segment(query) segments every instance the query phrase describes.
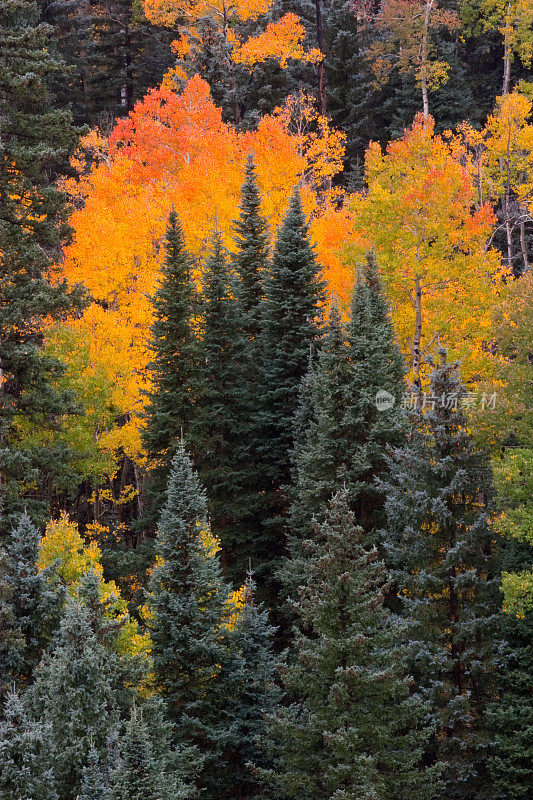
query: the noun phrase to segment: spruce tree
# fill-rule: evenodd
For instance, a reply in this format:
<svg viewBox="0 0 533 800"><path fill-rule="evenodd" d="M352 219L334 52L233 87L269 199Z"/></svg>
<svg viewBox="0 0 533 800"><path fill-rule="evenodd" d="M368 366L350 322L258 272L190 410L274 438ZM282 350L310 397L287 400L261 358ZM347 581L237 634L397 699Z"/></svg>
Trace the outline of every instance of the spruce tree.
<svg viewBox="0 0 533 800"><path fill-rule="evenodd" d="M347 479L350 495L350 504L359 524L370 533L380 527L384 520L382 499L375 485L375 479L386 471L385 454L388 447L402 444L405 434L405 421L400 410L401 400L404 389L404 364L397 343L389 306L380 281L378 265L374 255L370 252L360 273L352 298L348 334L353 373L350 389L354 399L348 413L356 445L350 454ZM391 405L387 408L378 407L378 401L383 392Z"/></svg>
<svg viewBox="0 0 533 800"><path fill-rule="evenodd" d="M387 573L375 547L368 549L363 544L364 532L354 524L354 517L348 506L348 491L344 489L334 496L324 522L314 524L313 538L305 543L307 557L303 581L291 601L297 619L293 657L282 668L283 685L294 701L271 718L271 733L276 762L274 769L263 771L263 776L279 788L281 796L291 798L313 797L317 800L371 798L375 800L399 800L435 797L436 771L422 766L423 747L430 733L424 722L427 709L421 698L410 694L411 680L403 665L406 625L385 608L384 601Z"/></svg>
<svg viewBox="0 0 533 800"><path fill-rule="evenodd" d="M108 800L109 796L109 789L108 768L106 764L102 765L102 760L98 751L94 746L91 746L88 755L86 764L83 768L82 774L81 789L80 793L76 800Z"/></svg>
<svg viewBox="0 0 533 800"><path fill-rule="evenodd" d="M50 761L50 733L46 723L37 722L29 714L18 694L13 691L8 695L3 712L3 719L0 723L0 800L58 800L55 785L54 773Z"/></svg>
<svg viewBox="0 0 533 800"><path fill-rule="evenodd" d="M0 669L0 687L8 685L10 681L15 681L20 685L27 685L31 680L33 670L38 663L51 632L52 625L59 615L60 606L64 598L63 591L50 582L50 570L39 572L37 565L38 546L40 535L25 511L16 526L12 529L4 555L5 572L1 582L7 595L4 606L6 637L2 643L3 657Z"/></svg>
<svg viewBox="0 0 533 800"><path fill-rule="evenodd" d="M531 677L533 670L533 611L529 611L520 618L506 614L500 620L501 635L504 639L504 645L498 649L496 664L499 685L500 697L487 707L487 727L498 742L498 750L489 761L489 773L495 796L500 800L520 800L529 796L533 780L533 701L531 693Z"/></svg>
<svg viewBox="0 0 533 800"><path fill-rule="evenodd" d="M17 624L14 603L14 589L8 555L4 548L0 548L0 665L2 665L0 675L0 700L6 694L13 676L12 673L13 667L8 665L18 665L21 661L24 648L24 640Z"/></svg>
<svg viewBox="0 0 533 800"><path fill-rule="evenodd" d="M488 776L489 762L494 752L494 739L487 727L486 706L496 698L496 655L499 609L500 605L498 551L496 539L488 523L492 499L491 473L485 454L475 448L461 404L465 393L456 365L447 363L443 352L443 363L434 370L425 409L415 413L415 428L406 446L393 449L389 462L390 474L380 482L386 498L387 526L384 536L387 557L397 584L402 613L410 622L410 643L409 664L420 692L429 699L437 732L426 754L429 761L446 763L444 797L466 800L496 796Z"/></svg>
<svg viewBox="0 0 533 800"><path fill-rule="evenodd" d="M240 208L239 218L234 222L234 237L236 252L233 258L233 267L238 277L237 292L238 305L241 318L240 325L248 340L253 342L258 339L260 332L260 305L263 293L263 277L267 267L269 255L269 236L267 223L261 213L261 198L256 176L253 154L250 154L246 162L245 179L241 189Z"/></svg>
<svg viewBox="0 0 533 800"><path fill-rule="evenodd" d="M134 706L119 744L120 751L118 764L113 773L111 791L109 795L110 800L177 800L186 796L185 784L182 783L177 774L168 774L162 760L157 758L141 711Z"/></svg>
<svg viewBox="0 0 533 800"><path fill-rule="evenodd" d="M48 47L49 26L39 23L37 5L29 0L6 0L0 7L0 146L0 194L2 206L0 225L0 529L6 531L27 504L30 515L43 519L47 510L43 489L68 465L69 453L45 444L21 443L24 428L29 423L50 434L62 415L76 411L69 393L56 391L51 384L62 368L57 360L42 353L43 320L63 318L80 299L79 294L71 294L62 280L51 280L51 264L68 232L66 194L57 189L53 182L68 168L68 159L76 145L78 132L72 127L70 112L54 108L49 89L50 81L64 70L63 64L52 56Z"/></svg>
<svg viewBox="0 0 533 800"><path fill-rule="evenodd" d="M158 559L152 575L148 600L155 683L165 701L169 718L173 722L175 741L180 744L197 746L206 760L204 769L216 769L222 756L214 732L219 707L220 665L226 662L230 610L228 604L229 588L224 582L207 519L205 495L182 441L174 458L169 479L167 502L161 514L156 542Z"/></svg>
<svg viewBox="0 0 533 800"><path fill-rule="evenodd" d="M323 339L315 362L311 361L309 369L302 382L299 405L295 418L294 477L293 502L291 506L291 528L302 540L310 536L312 519L320 512L324 515L331 496L345 479L353 445L351 438L352 432L347 425L347 412L354 400L351 393L352 368L346 334L337 304L333 301Z"/></svg>
<svg viewBox="0 0 533 800"><path fill-rule="evenodd" d="M241 189L240 214L234 225L234 237L236 252L232 258L232 266L236 276L235 289L237 318L235 336L239 338L238 347L239 363L234 366L235 396L238 402L239 430L239 447L233 449L235 470L239 479L234 481L231 489L234 523L231 535L222 535L226 570L237 583L245 572L250 541L256 537L260 530L258 495L260 488L257 471L257 456L254 445L254 420L261 397L260 346L261 303L263 291L263 279L267 269L269 254L269 239L267 223L261 214L261 199L256 177L253 157L250 153L246 162L245 180Z"/></svg>
<svg viewBox="0 0 533 800"><path fill-rule="evenodd" d="M271 263L264 280L264 296L261 306L261 383L262 397L255 420L258 478L262 484L262 507L260 514L263 525L261 536L251 543L248 552L260 579L264 570L270 573L284 551L284 531L287 506L284 489L290 482L290 455L294 441L293 421L298 404L300 383L307 370L310 351L320 339L322 327L322 311L325 300L325 288L309 237L309 229L299 192L295 191L290 201L289 208L279 231Z"/></svg>
<svg viewBox="0 0 533 800"><path fill-rule="evenodd" d="M211 252L206 262L203 286L200 347L201 356L195 415L188 440L201 481L207 493L212 531L219 539L229 560L233 561L244 536L240 498L246 464L245 430L243 386L240 377L243 371L245 352L244 340L240 328L234 285L220 233L213 233Z"/></svg>
<svg viewBox="0 0 533 800"><path fill-rule="evenodd" d="M317 356L302 383L299 408L295 418L295 446L293 452L294 485L291 492L291 531L289 539L290 558L281 574L288 587L297 577L294 571L301 553L301 542L310 536L313 518L323 519L329 499L341 485L346 486L350 505L371 544L377 542L377 529L383 525L383 500L375 485L375 479L385 472L387 447L403 441L405 422L400 403L403 386L403 371L402 360L396 343L388 305L382 291L375 260L370 253L364 267L360 270L352 298L350 318L346 330L337 307L333 302L326 331ZM376 396L379 391L388 393L391 406L382 410L377 407Z"/></svg>
<svg viewBox="0 0 533 800"><path fill-rule="evenodd" d="M101 758L105 757L107 743L119 723L113 665L106 648L98 642L91 625L89 610L77 600L72 597L67 603L61 623L57 646L45 656L35 672L35 680L26 697L33 715L47 723L50 729L51 757L59 800L74 800L81 791L83 771L92 747L97 750Z"/></svg>
<svg viewBox="0 0 533 800"><path fill-rule="evenodd" d="M266 747L267 729L266 716L275 712L281 700L281 693L276 683L276 662L273 650L273 639L275 630L269 623L267 611L255 602L255 586L249 573L244 588L243 607L237 613L230 632L227 657L220 674L221 689L219 693L222 703L217 710L217 739L223 753L224 767L208 778L206 789L209 796L223 800L233 800L237 796L243 800L263 796L255 771L251 766L264 768L270 763Z"/></svg>
<svg viewBox="0 0 533 800"><path fill-rule="evenodd" d="M158 514L163 505L170 466L181 435L187 432L193 415L194 387L198 366L198 346L194 320L197 309L196 290L192 274L191 261L186 249L184 237L176 212L172 209L169 218L165 242L165 258L162 268L162 276L154 298L154 321L152 327L152 347L154 356L149 368L153 385L146 412L146 423L143 433L143 440L149 462L148 503L144 521L151 530L155 530Z"/></svg>

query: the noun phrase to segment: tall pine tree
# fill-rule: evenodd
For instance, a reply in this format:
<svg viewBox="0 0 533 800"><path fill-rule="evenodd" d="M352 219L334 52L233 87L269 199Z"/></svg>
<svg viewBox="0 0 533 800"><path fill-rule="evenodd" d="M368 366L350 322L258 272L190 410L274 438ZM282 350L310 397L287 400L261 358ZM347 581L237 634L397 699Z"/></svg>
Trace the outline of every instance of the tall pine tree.
<svg viewBox="0 0 533 800"><path fill-rule="evenodd" d="M209 800L233 800L234 796L253 797L257 789L256 782L247 765L248 760L263 763L264 712L276 706L278 694L274 684L274 663L271 648L272 630L265 611L254 604L248 587L243 608L232 602L229 586L223 581L217 555L217 541L211 534L207 518L205 495L182 443L174 460L169 483L168 500L161 517L158 533L158 560L153 574L149 599L149 621L152 637L155 681L165 701L174 732L174 741L177 746L197 749L197 785Z"/></svg>
<svg viewBox="0 0 533 800"><path fill-rule="evenodd" d="M38 547L40 535L25 512L12 530L4 552L5 572L0 578L0 591L5 591L4 618L5 633L2 637L2 659L0 669L0 691L14 681L19 685L25 686L30 683L33 671L41 657L47 641L51 637L53 624L57 620L64 597L64 592L50 580L52 571L40 572L37 566Z"/></svg>
<svg viewBox="0 0 533 800"><path fill-rule="evenodd" d="M281 699L281 692L276 683L277 673L273 647L274 628L269 624L267 611L255 602L255 586L249 574L244 587L243 606L236 614L230 630L227 658L220 675L222 705L218 711L218 729L217 738L223 750L225 767L217 772L208 785L212 797L222 800L233 800L238 797L242 800L251 800L262 796L261 788L255 771L251 766L265 768L270 762L266 746L267 732L266 715L275 713Z"/></svg>
<svg viewBox="0 0 533 800"><path fill-rule="evenodd" d="M233 267L238 277L237 292L239 310L241 317L240 325L246 336L252 342L256 342L260 333L260 305L263 293L263 278L268 265L269 251L269 235L267 223L261 213L261 196L257 181L253 155L249 154L245 170L245 180L241 188L240 213L234 224L234 236L236 252L233 258Z"/></svg>
<svg viewBox="0 0 533 800"><path fill-rule="evenodd" d="M287 504L284 488L290 483L291 473L290 453L294 443L294 416L298 406L300 382L307 371L310 351L319 341L322 330L322 316L325 299L325 288L309 237L309 227L302 205L300 193L296 190L290 201L289 208L279 231L270 267L264 279L264 296L261 306L261 385L262 395L255 422L258 475L262 483L262 499L263 507L260 511L263 527L260 537L250 544L248 551L260 579L263 571L270 573L284 551Z"/></svg>
<svg viewBox="0 0 533 800"><path fill-rule="evenodd" d="M234 527L223 537L226 565L234 581L240 582L246 568L250 544L260 532L260 507L258 503L261 486L258 481L257 456L254 445L254 421L261 396L260 347L261 315L261 303L263 295L263 281L268 267L269 251L269 237L267 224L261 213L261 198L256 176L253 157L251 153L246 161L245 180L241 189L240 214L234 225L234 239L236 251L232 259L232 266L236 276L235 291L237 301L239 362L234 369L238 402L239 424L239 446L234 451L238 481L234 481L230 494L234 500Z"/></svg>
<svg viewBox="0 0 533 800"><path fill-rule="evenodd" d="M176 212L172 209L169 218L165 242L165 256L160 283L154 298L154 321L152 327L152 348L155 355L149 367L153 384L146 412L146 424L143 430L143 440L149 462L148 491L148 506L145 516L145 524L154 531L159 513L164 501L170 466L181 436L187 432L193 415L193 389L198 368L198 348L195 318L198 303L191 265L191 261L186 249L184 236Z"/></svg>
<svg viewBox="0 0 533 800"><path fill-rule="evenodd" d="M42 723L34 720L29 714L18 694L12 691L7 698L0 723L0 800L59 800L55 787L55 780L50 757L50 732L46 722Z"/></svg>
<svg viewBox="0 0 533 800"><path fill-rule="evenodd" d="M415 429L406 445L393 450L389 462L390 474L380 483L386 497L387 527L384 535L387 557L397 584L403 615L410 620L410 646L409 663L417 686L430 701L437 732L426 753L428 760L446 763L444 797L468 800L481 796L499 796L491 790L488 770L494 739L487 727L487 705L496 698L496 642L500 604L498 552L495 536L488 523L492 499L491 472L485 455L475 448L461 404L465 393L456 366L443 361L433 372L425 413L415 412Z"/></svg>
<svg viewBox="0 0 533 800"><path fill-rule="evenodd" d="M200 349L200 365L195 416L188 440L201 481L207 493L212 530L232 559L243 537L242 524L243 511L239 501L244 478L245 462L245 432L243 387L239 377L243 371L245 352L243 335L240 330L234 283L219 231L213 233L211 251L205 266L202 303Z"/></svg>
<svg viewBox="0 0 533 800"><path fill-rule="evenodd" d="M154 751L149 732L141 711L134 706L120 741L120 752L117 766L112 775L112 788L108 796L110 800L179 800L188 796L185 785L178 774L168 773L164 762Z"/></svg>
<svg viewBox="0 0 533 800"><path fill-rule="evenodd" d="M375 800L404 800L411 797L430 798L435 797L436 771L422 766L423 747L430 733L424 722L427 708L420 698L410 695L411 679L404 667L405 625L384 607L387 572L375 548L366 549L363 544L364 532L356 526L348 504L348 492L344 489L333 497L325 522L314 524L313 539L306 542L307 558L302 582L292 599L297 621L293 658L282 668L283 685L295 700L271 719L272 742L277 761L275 769L262 772L266 779L278 786L284 798L312 797L318 800L338 798L371 798Z"/></svg>
<svg viewBox="0 0 533 800"><path fill-rule="evenodd" d="M224 582L207 520L206 497L182 441L174 458L169 479L167 502L161 514L156 542L158 559L152 575L148 600L155 682L166 703L168 715L174 726L175 741L179 744L196 746L206 761L198 782L203 785L203 773L208 769L216 769L221 756L214 730L220 704L219 689L219 672L227 657L228 625L230 615L229 588Z"/></svg>
<svg viewBox="0 0 533 800"><path fill-rule="evenodd" d="M57 645L45 656L35 672L35 681L26 695L28 706L35 717L46 722L50 730L51 763L54 770L59 800L75 800L81 790L85 768L90 751L95 748L104 761L108 739L112 737L118 723L119 715L113 662L109 657L109 651L98 641L92 628L88 609L72 597L67 603L62 620Z"/></svg>
<svg viewBox="0 0 533 800"><path fill-rule="evenodd" d="M45 436L41 437L42 444L21 444L22 432L27 422L48 432L63 415L76 410L69 394L56 392L50 384L61 370L59 361L42 354L43 318L63 318L80 296L69 294L64 281L52 279L51 265L68 232L66 197L53 183L64 172L77 141L77 131L72 127L70 112L54 108L49 89L50 81L64 70L63 64L50 55L48 47L49 27L39 23L37 5L29 0L8 0L0 6L0 201L2 208L0 223L0 530L8 530L16 515L27 505L29 513L41 519L46 515L46 498L42 490L68 466L69 454L47 446Z"/></svg>
<svg viewBox="0 0 533 800"><path fill-rule="evenodd" d="M295 419L296 439L293 455L294 485L292 489L290 555L287 565L293 571L301 554L301 542L310 536L313 518L323 519L330 497L342 486L346 486L350 505L371 544L377 541L376 531L383 523L383 499L375 485L375 478L385 473L387 446L402 443L406 421L399 406L403 387L403 364L396 342L388 305L382 291L375 259L370 254L364 267L360 270L352 298L350 318L346 330L342 323L339 310L333 302L325 335L317 356L302 384L299 408ZM377 392L388 393L389 407L377 408ZM284 579L290 583L297 577L284 570Z"/></svg>

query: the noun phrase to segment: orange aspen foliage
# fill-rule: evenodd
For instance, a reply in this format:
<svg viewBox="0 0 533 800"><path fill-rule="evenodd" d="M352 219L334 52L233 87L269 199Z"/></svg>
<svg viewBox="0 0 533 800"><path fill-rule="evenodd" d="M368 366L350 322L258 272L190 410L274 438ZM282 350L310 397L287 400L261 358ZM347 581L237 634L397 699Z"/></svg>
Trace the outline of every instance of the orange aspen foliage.
<svg viewBox="0 0 533 800"><path fill-rule="evenodd" d="M319 49L313 48L309 51L305 51L302 44L307 32L299 19L294 13L287 13L277 22L268 24L264 33L256 37L252 37L242 44L236 42L232 55L233 61L251 67L272 58L277 61L281 68L286 68L290 59L312 63L317 63L324 57Z"/></svg>
<svg viewBox="0 0 533 800"><path fill-rule="evenodd" d="M460 126L455 142L458 150L471 164L472 175L478 190L479 204L485 199L500 202L506 236L506 265L518 267L514 233L518 229L523 272L527 272L529 267L527 242L527 229L533 225L532 205L533 201L533 126L531 122L532 102L518 91L497 98L495 113L489 116L485 128L479 132L466 122Z"/></svg>
<svg viewBox="0 0 533 800"><path fill-rule="evenodd" d="M208 85L197 76L189 81L180 95L165 88L151 91L114 129L105 148L99 137L89 134L89 156L94 159L96 146L103 155L102 160L92 165L79 181L67 181L67 190L86 202L72 215L73 241L64 253L64 274L70 282L83 281L94 299L81 318L65 324L74 334L69 341L85 340L90 351L85 357L86 369L113 386L113 425L108 420L94 420L97 446L110 454L121 450L136 464L142 463L139 427L147 384L147 365L151 357L148 347L151 304L163 256L162 245L170 210L175 207L182 224L188 245L193 256L201 253L215 224L223 233L225 246L232 248L232 225L238 205L246 157L253 151L262 198L262 210L274 235L294 186L301 182L306 211L318 219L320 207L314 187L322 175L341 170L343 153L339 142L336 148L320 141L320 136L333 137L335 132L324 128L311 139L289 132L283 112L262 118L256 131L241 133L222 121L221 112L211 101ZM318 241L327 247L328 231L315 221ZM340 270L340 261L325 259L332 272ZM332 206L327 213L332 220L336 214Z"/></svg>
<svg viewBox="0 0 533 800"><path fill-rule="evenodd" d="M389 144L384 154L378 143L370 143L365 162L368 191L354 197L352 207L355 229L361 238L359 245L352 245L352 259L357 260L368 247L375 250L394 309L395 321L400 340L415 377L420 374L425 357L439 344L450 347L451 357L463 357L463 371L468 379L476 372L487 368L489 361L485 345L490 336L492 310L497 302L502 273L497 252L487 246L495 218L492 208L487 202L476 208L477 193L470 172L454 155L453 147L442 137L435 135L433 119L418 115L411 129L407 130L402 138Z"/></svg>
<svg viewBox="0 0 533 800"><path fill-rule="evenodd" d="M287 13L277 22L268 24L264 32L254 37L244 38L239 27L243 23L257 20L269 12L274 0L142 0L145 16L153 23L170 27L178 27L179 37L173 44L173 49L181 63L170 73L170 77L186 78L190 71L187 67L187 61L194 63L194 57L202 45L202 22L208 19L215 30L225 43L229 54L228 68L231 72L231 63L239 63L251 67L270 58L276 60L282 68L287 68L289 60L301 60L315 63L323 56L316 48L306 51L302 45L306 33L299 17L293 13Z"/></svg>

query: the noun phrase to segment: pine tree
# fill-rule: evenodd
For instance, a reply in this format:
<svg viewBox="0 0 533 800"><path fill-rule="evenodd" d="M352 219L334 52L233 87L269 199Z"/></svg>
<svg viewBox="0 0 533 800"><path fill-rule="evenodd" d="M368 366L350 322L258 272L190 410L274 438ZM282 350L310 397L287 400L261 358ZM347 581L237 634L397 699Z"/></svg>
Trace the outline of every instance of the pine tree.
<svg viewBox="0 0 533 800"><path fill-rule="evenodd" d="M158 558L152 576L148 601L155 683L166 702L167 713L174 726L175 742L184 745L195 745L206 759L204 770L217 769L221 754L213 732L220 704L219 689L219 672L227 657L229 609L229 588L223 581L214 543L207 520L206 498L182 441L174 458L169 481L167 502L162 512L156 541Z"/></svg>
<svg viewBox="0 0 533 800"><path fill-rule="evenodd" d="M184 236L175 210L170 213L165 243L165 260L163 264L161 280L154 299L154 322L152 326L152 348L155 356L149 367L153 385L146 413L146 425L143 431L143 440L150 466L149 483L149 501L144 522L154 531L159 511L163 504L171 461L177 449L180 436L188 430L193 414L193 387L197 374L199 353L194 319L197 307L196 291L192 274L191 261L186 249Z"/></svg>
<svg viewBox="0 0 533 800"><path fill-rule="evenodd" d="M2 665L0 675L0 700L7 693L12 676L12 668L8 665L18 665L21 661L24 648L24 640L21 632L17 625L14 603L14 588L11 576L11 567L7 553L4 548L0 548L0 665Z"/></svg>
<svg viewBox="0 0 533 800"><path fill-rule="evenodd" d="M320 339L322 311L325 300L325 289L309 238L309 227L305 217L299 192L295 191L278 235L271 264L264 281L264 298L261 305L261 340L262 396L256 419L256 445L259 479L262 483L263 508L261 512L263 526L262 537L251 543L248 553L260 579L265 568L270 573L283 552L285 519L287 510L283 489L290 481L290 453L294 443L293 421L298 404L300 383L307 370L310 350Z"/></svg>
<svg viewBox="0 0 533 800"><path fill-rule="evenodd" d="M403 615L410 620L410 664L416 684L430 702L437 733L427 753L428 760L446 762L444 797L466 800L480 796L493 797L487 772L495 740L487 729L486 712L488 703L496 698L496 644L500 599L498 590L499 576L497 546L488 522L492 499L491 475L486 456L475 448L461 404L465 391L454 365L446 363L443 353L443 362L432 373L430 394L426 396L426 410L415 414L415 429L407 445L394 450L389 461L390 475L382 480L381 487L386 495L387 527L384 538L387 556L397 583Z"/></svg>
<svg viewBox="0 0 533 800"><path fill-rule="evenodd" d="M12 530L4 555L5 570L2 585L7 596L4 607L6 636L2 643L3 657L0 670L0 687L5 686L14 681L24 686L30 682L33 670L38 663L51 632L52 623L57 619L64 596L64 592L49 582L50 570L40 573L37 567L37 558L40 535L25 512Z"/></svg>
<svg viewBox="0 0 533 800"><path fill-rule="evenodd" d="M404 364L397 343L390 313L390 308L383 291L375 256L369 253L352 296L348 335L353 374L351 385L351 393L354 400L350 410L352 428L356 445L351 453L347 479L350 493L350 503L359 524L370 533L384 522L383 503L375 485L375 479L385 471L385 453L388 447L400 444L404 441L404 419L399 410L404 389ZM378 392L392 404L389 408L378 407Z"/></svg>
<svg viewBox="0 0 533 800"><path fill-rule="evenodd" d="M496 666L500 687L500 696L497 701L489 705L487 713L487 726L498 743L498 750L490 760L489 771L494 793L498 800L520 800L529 796L533 780L533 702L531 694L531 678L533 663L533 612L529 611L521 618L505 614L501 620L501 634L506 644L498 650Z"/></svg>
<svg viewBox="0 0 533 800"><path fill-rule="evenodd" d="M76 410L69 394L55 391L50 383L62 371L58 361L42 354L42 320L64 317L80 299L79 293L69 294L64 281L50 281L51 264L68 232L66 197L53 183L64 171L77 142L77 131L72 127L70 111L54 109L48 88L51 79L62 72L63 64L52 57L47 46L49 27L39 23L36 4L27 0L6 0L0 7L0 103L2 110L0 125L0 193L2 208L0 228L0 527L5 532L27 504L30 515L42 518L47 511L43 489L68 466L69 454L44 444L21 443L22 431L28 422L45 432L50 431L62 415Z"/></svg>
<svg viewBox="0 0 533 800"><path fill-rule="evenodd" d="M324 523L315 523L312 540L306 542L307 556L304 579L292 601L297 620L293 658L282 667L283 685L295 701L270 718L272 739L277 760L275 769L263 771L263 776L278 786L284 798L312 797L321 800L333 798L371 798L375 800L404 800L411 797L430 798L435 797L436 773L422 766L423 746L431 733L423 722L428 709L419 697L410 695L411 680L403 665L406 626L384 607L387 572L375 548L366 549L363 544L364 532L354 524L354 517L348 506L348 492L344 489L334 496Z"/></svg>
<svg viewBox="0 0 533 800"><path fill-rule="evenodd" d="M352 368L346 334L337 304L333 302L322 342L315 363L311 362L309 370L302 383L299 408L296 415L295 424L299 432L295 434L294 463L294 500L291 506L291 529L301 540L310 537L312 519L319 514L324 515L331 496L346 478L350 457L350 449L354 447L351 437L352 432L347 424L347 412L354 400L351 391Z"/></svg>
<svg viewBox="0 0 533 800"><path fill-rule="evenodd" d="M249 574L244 587L243 607L238 611L230 632L227 657L220 674L222 704L218 710L217 722L218 726L217 739L223 753L224 767L208 778L206 789L209 796L223 800L229 800L262 797L261 788L256 775L250 765L264 768L269 764L269 758L265 744L267 735L266 715L275 713L281 699L281 693L276 684L276 663L273 651L273 637L276 630L269 624L267 611L254 600L255 586Z"/></svg>
<svg viewBox="0 0 533 800"><path fill-rule="evenodd" d="M164 74L176 62L171 51L172 31L149 24L136 0L37 0L45 20L54 27L54 45L71 68L67 80L63 79L56 88L63 105L72 107L75 119L101 127L112 122L116 116L122 116L132 109L134 101L142 97L150 87L159 85Z"/></svg>
<svg viewBox="0 0 533 800"><path fill-rule="evenodd" d="M294 572L301 554L301 542L310 536L313 518L323 519L330 498L341 485L346 487L351 507L371 544L377 542L377 529L383 525L383 500L375 485L375 478L384 473L387 447L403 441L405 423L400 407L403 379L402 360L396 343L388 305L383 295L374 258L369 254L364 268L359 273L351 304L351 313L347 331L343 326L338 308L332 303L328 325L317 357L308 372L301 387L300 406L295 419L294 478L291 509L290 558L286 565L293 571L292 577L285 568L281 573L288 588L298 578ZM379 391L389 394L390 408L377 409L376 396Z"/></svg>
<svg viewBox="0 0 533 800"><path fill-rule="evenodd" d="M227 534L222 536L226 570L236 582L240 581L245 571L249 544L258 534L260 530L258 495L260 488L257 478L256 462L257 458L254 445L254 420L261 396L261 374L259 366L260 351L261 303L263 292L263 279L267 269L269 254L269 239L267 223L261 214L261 199L256 177L253 157L250 153L246 163L245 180L241 189L240 214L234 225L236 252L232 259L232 266L237 278L235 288L238 331L234 335L239 337L239 363L234 368L239 421L239 447L233 449L238 479L231 488L234 522L231 538Z"/></svg>
<svg viewBox="0 0 533 800"><path fill-rule="evenodd" d="M81 792L76 800L108 800L109 794L109 786L107 765L102 765L100 755L93 745L88 752L87 763L83 768L81 786Z"/></svg>
<svg viewBox="0 0 533 800"><path fill-rule="evenodd" d="M130 717L120 741L120 757L112 779L113 786L109 796L111 800L178 800L186 795L185 786L176 775L170 775L166 772L165 765L154 753L147 726L143 719L142 712L133 706Z"/></svg>
<svg viewBox="0 0 533 800"><path fill-rule="evenodd" d="M91 625L89 610L77 600L72 598L68 601L61 623L57 646L45 656L35 672L35 681L27 695L30 709L37 718L46 721L50 728L51 754L59 800L75 800L81 789L84 769L91 749L95 748L103 759L108 741L118 724L118 714L113 667L108 650L98 642Z"/></svg>
<svg viewBox="0 0 533 800"><path fill-rule="evenodd" d="M240 211L239 217L234 224L236 252L233 258L233 266L238 277L237 291L238 305L241 318L241 327L247 338L253 342L257 340L260 334L260 305L263 294L263 277L267 268L269 255L269 236L267 223L261 213L261 198L257 180L253 155L249 154L245 170L245 180L241 188Z"/></svg>
<svg viewBox="0 0 533 800"><path fill-rule="evenodd" d="M212 239L212 250L205 267L201 324L202 329L200 347L201 358L195 415L188 439L201 482L207 493L212 529L231 560L235 559L238 546L243 540L242 518L243 510L239 501L244 478L245 460L245 431L243 387L239 377L242 373L245 355L244 339L240 330L235 291L220 233L216 230Z"/></svg>
<svg viewBox="0 0 533 800"><path fill-rule="evenodd" d="M59 800L55 789L54 773L50 763L50 734L46 723L36 722L29 714L18 694L13 691L8 695L3 712L3 719L0 723L0 800Z"/></svg>

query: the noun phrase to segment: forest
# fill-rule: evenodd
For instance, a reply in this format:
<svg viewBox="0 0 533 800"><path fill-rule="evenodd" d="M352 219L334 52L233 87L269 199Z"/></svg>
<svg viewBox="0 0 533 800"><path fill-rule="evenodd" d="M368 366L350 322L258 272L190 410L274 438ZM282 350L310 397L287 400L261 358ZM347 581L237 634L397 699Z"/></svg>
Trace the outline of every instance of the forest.
<svg viewBox="0 0 533 800"><path fill-rule="evenodd" d="M0 0L0 800L526 800L533 792L533 7L531 0Z"/></svg>

